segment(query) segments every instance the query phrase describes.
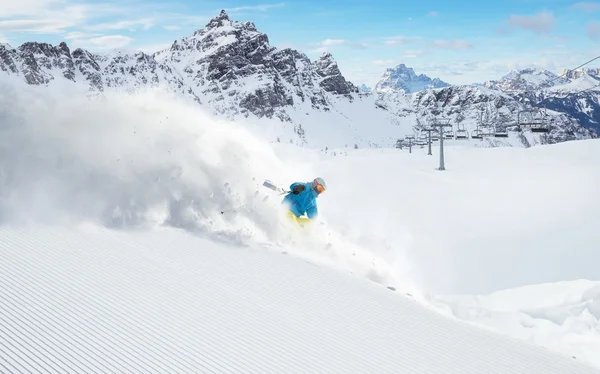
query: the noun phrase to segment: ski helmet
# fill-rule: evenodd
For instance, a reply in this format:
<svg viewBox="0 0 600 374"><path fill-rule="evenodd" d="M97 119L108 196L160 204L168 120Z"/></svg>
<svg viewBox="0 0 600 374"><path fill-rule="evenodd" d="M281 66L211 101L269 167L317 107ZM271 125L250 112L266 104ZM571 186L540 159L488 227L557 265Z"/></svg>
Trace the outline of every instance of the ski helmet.
<svg viewBox="0 0 600 374"><path fill-rule="evenodd" d="M314 179L313 184L313 188L316 192L320 194L324 192L327 188L327 185L324 179L320 177L318 177Z"/></svg>

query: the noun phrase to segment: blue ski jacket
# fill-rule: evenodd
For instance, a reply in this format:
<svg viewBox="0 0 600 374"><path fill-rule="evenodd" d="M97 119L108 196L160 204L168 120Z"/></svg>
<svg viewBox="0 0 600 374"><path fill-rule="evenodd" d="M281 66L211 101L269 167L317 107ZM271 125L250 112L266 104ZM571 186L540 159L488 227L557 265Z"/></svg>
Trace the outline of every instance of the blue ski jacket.
<svg viewBox="0 0 600 374"><path fill-rule="evenodd" d="M316 191L312 187L312 182L305 183L303 182L296 182L290 185L291 192L284 197L282 204L286 205L290 211L294 213L298 218L306 213L308 218L313 219L317 217L318 211L316 199L318 195Z"/></svg>

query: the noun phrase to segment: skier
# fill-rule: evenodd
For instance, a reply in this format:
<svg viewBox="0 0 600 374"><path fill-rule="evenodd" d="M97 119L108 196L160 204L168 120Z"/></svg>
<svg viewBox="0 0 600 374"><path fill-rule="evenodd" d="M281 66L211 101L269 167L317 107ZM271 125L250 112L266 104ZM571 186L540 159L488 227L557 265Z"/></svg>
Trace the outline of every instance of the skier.
<svg viewBox="0 0 600 374"><path fill-rule="evenodd" d="M316 198L327 189L327 185L323 178L317 177L311 182L296 182L290 185L290 191L284 198L282 203L288 210L288 214L292 220L301 225L312 222L317 217L318 213L317 203ZM305 213L307 217L303 217Z"/></svg>

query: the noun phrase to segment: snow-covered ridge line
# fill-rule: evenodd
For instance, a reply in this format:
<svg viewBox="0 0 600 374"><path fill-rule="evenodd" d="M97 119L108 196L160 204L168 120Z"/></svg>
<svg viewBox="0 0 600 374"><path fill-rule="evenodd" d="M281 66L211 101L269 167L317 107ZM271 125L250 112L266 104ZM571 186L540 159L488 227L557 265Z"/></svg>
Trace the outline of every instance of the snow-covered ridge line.
<svg viewBox="0 0 600 374"><path fill-rule="evenodd" d="M276 253L219 245L172 229L131 233L88 227L74 229L39 227L2 227L0 247L0 324L0 368L8 372L19 371L32 373L109 371L114 372L209 373L257 372L264 373L342 373L371 372L384 373L481 374L596 374L600 372L570 359L528 344L448 319L386 288Z"/></svg>

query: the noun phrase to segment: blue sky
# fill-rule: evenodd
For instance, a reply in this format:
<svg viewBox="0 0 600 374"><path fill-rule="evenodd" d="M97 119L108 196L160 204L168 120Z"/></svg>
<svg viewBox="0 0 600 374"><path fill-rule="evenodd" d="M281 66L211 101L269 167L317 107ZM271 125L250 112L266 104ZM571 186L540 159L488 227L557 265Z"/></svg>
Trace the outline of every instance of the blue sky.
<svg viewBox="0 0 600 374"><path fill-rule="evenodd" d="M192 34L225 8L233 20L254 22L259 30L268 34L272 46L296 48L314 59L326 50L332 53L344 75L354 83L374 86L385 69L403 63L421 73L455 84L473 83L499 78L512 69L528 67L544 68L556 72L575 67L600 54L600 2L579 2L571 0L500 0L494 1L454 0L318 0L274 1L154 0L1 0L0 5L0 42L7 42L15 47L27 41L37 41L55 44L66 41L71 48L82 47L95 51L117 48L140 49L149 53L168 46L173 40Z"/></svg>

